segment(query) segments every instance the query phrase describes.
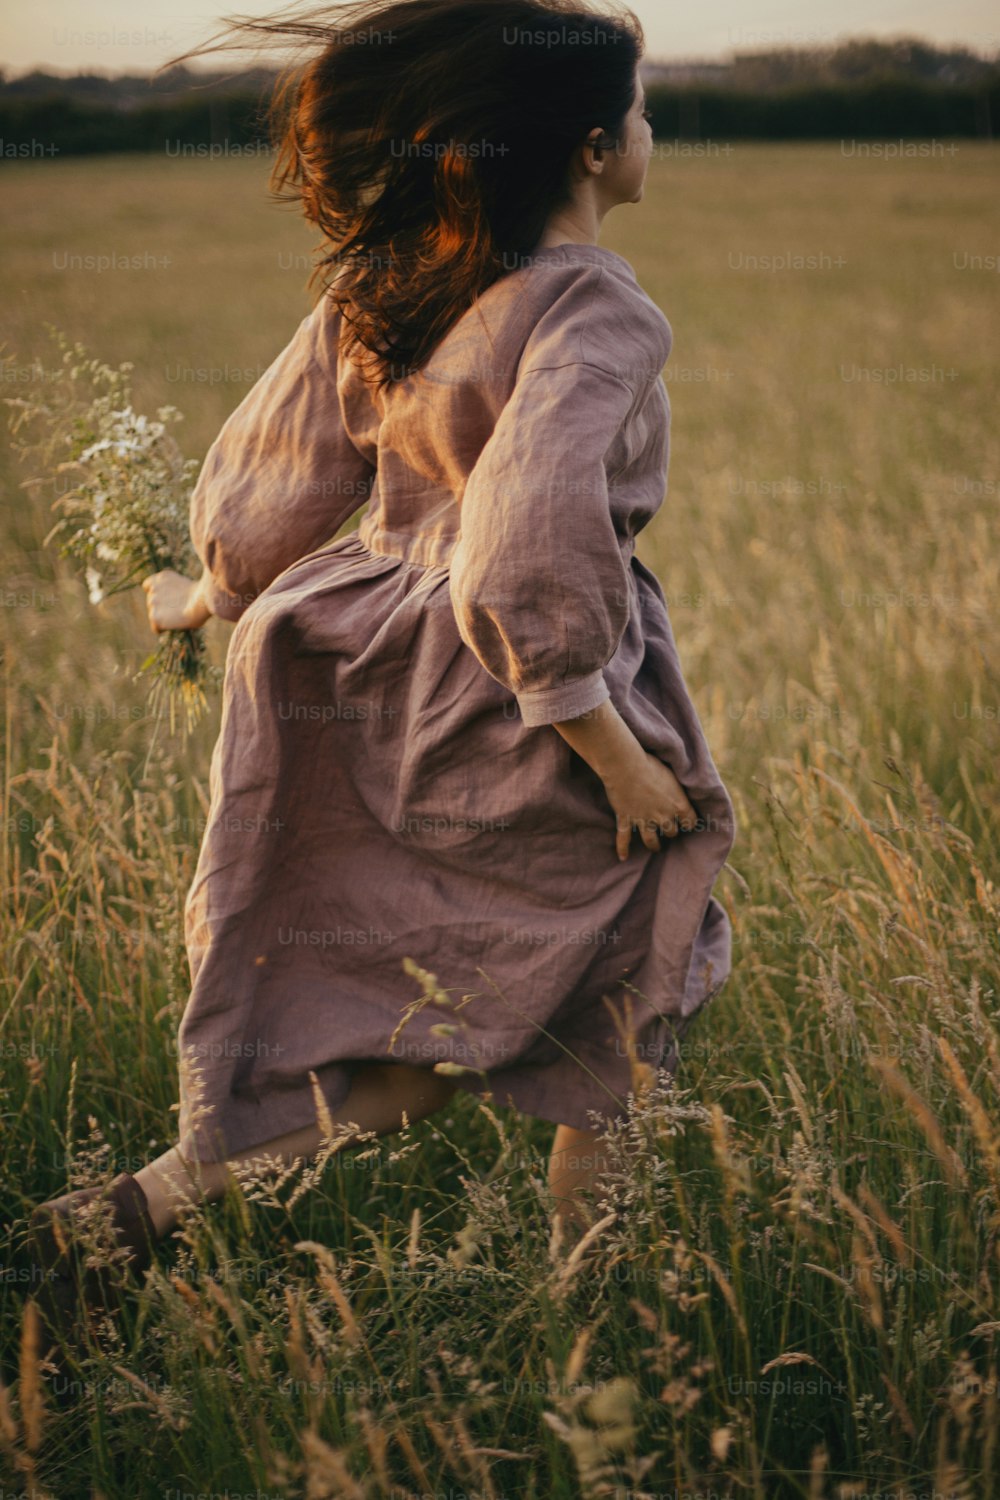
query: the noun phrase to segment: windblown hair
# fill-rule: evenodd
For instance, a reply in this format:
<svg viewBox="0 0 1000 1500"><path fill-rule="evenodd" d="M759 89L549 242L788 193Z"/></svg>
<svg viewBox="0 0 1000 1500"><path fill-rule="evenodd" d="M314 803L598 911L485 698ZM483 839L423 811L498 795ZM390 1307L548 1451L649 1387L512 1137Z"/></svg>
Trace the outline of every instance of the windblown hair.
<svg viewBox="0 0 1000 1500"><path fill-rule="evenodd" d="M378 387L421 367L456 320L490 284L521 265L537 246L550 214L570 198L570 159L597 124L603 129L600 147L614 148L634 99L636 67L645 47L641 23L625 6L615 18L586 9L587 0L359 0L345 5L319 7L295 18L282 11L260 19L224 17L223 41L192 49L163 67L209 52L250 45L242 36L320 50L281 73L268 104L268 126L276 157L269 184L275 197L300 202L305 217L322 231L325 253L313 269L309 284L325 279L324 290L344 312L346 351Z"/></svg>

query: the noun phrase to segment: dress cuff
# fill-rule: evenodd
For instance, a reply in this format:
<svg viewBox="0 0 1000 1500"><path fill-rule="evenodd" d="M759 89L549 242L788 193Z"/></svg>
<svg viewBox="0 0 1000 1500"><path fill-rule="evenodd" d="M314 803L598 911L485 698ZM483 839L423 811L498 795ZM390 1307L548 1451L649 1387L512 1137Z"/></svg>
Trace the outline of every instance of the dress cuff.
<svg viewBox="0 0 1000 1500"><path fill-rule="evenodd" d="M213 615L233 623L237 622L256 596L234 594L218 587L213 581L202 585L202 593L210 607Z"/></svg>
<svg viewBox="0 0 1000 1500"><path fill-rule="evenodd" d="M516 694L523 724L528 727L550 724L577 717L596 708L611 696L601 668L583 677L548 688L526 690Z"/></svg>

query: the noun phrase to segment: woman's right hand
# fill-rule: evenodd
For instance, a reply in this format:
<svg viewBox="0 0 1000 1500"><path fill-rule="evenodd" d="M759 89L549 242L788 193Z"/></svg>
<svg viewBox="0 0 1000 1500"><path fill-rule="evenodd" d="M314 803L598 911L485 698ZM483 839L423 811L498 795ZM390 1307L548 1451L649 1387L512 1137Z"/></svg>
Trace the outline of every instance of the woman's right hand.
<svg viewBox="0 0 1000 1500"><path fill-rule="evenodd" d="M673 772L658 756L646 751L608 697L597 708L571 719L553 723L553 727L599 776L617 818L616 849L620 861L627 858L633 830L637 825L645 847L653 851L660 850L659 832L670 838L696 827L700 819Z"/></svg>
<svg viewBox="0 0 1000 1500"><path fill-rule="evenodd" d="M653 851L660 850L659 832L670 839L682 831L691 831L698 823L698 814L688 799L680 782L667 765L656 756L640 748L638 753L618 770L604 774L605 789L617 818L616 850L620 860L627 858L633 831L637 827L645 847Z"/></svg>
<svg viewBox="0 0 1000 1500"><path fill-rule="evenodd" d="M144 578L142 585L147 597L147 611L152 630L157 633L167 630L192 630L200 628L211 616L212 612L203 596L202 587L203 579L194 580L171 569L166 569Z"/></svg>

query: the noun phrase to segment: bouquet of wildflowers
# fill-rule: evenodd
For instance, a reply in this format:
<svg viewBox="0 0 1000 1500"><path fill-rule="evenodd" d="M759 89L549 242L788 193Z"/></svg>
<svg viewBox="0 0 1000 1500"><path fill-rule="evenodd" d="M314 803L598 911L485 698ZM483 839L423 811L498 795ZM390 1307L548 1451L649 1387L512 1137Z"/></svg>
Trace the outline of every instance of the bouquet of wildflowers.
<svg viewBox="0 0 1000 1500"><path fill-rule="evenodd" d="M72 558L83 570L92 604L137 585L148 575L168 568L187 574L201 570L189 536L189 502L199 464L184 458L167 427L183 417L173 405L158 408L155 421L134 412L127 361L116 370L87 355L82 343L71 344L63 333L46 324L62 353L61 364L51 371L35 366L39 378L30 397L5 397L15 450L41 468L40 476L24 481L27 488L61 483L57 476L68 474L72 487L51 502L60 518L44 540L60 537L62 555ZM157 715L167 706L172 732L180 711L185 732L192 728L208 705L203 688L208 672L202 631L165 631L138 672L151 675L150 700Z"/></svg>

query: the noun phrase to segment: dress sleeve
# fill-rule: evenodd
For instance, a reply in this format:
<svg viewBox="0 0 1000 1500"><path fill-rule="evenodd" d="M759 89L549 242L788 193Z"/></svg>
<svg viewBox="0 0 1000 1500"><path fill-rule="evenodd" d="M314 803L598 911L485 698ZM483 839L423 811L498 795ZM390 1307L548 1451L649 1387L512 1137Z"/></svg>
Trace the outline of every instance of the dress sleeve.
<svg viewBox="0 0 1000 1500"><path fill-rule="evenodd" d="M607 370L585 361L523 369L469 478L461 503L461 531L450 565L450 592L460 635L489 673L515 694L525 726L549 724L588 712L611 696L601 671L616 650L629 618L629 579L610 511L605 458L633 404L632 387Z"/></svg>
<svg viewBox="0 0 1000 1500"><path fill-rule="evenodd" d="M375 468L348 437L338 379L337 344L341 313L324 294L288 343L225 422L205 458L190 501L190 530L194 549L209 575L208 600L215 614L233 622L284 569L333 538L339 528L369 496Z"/></svg>

